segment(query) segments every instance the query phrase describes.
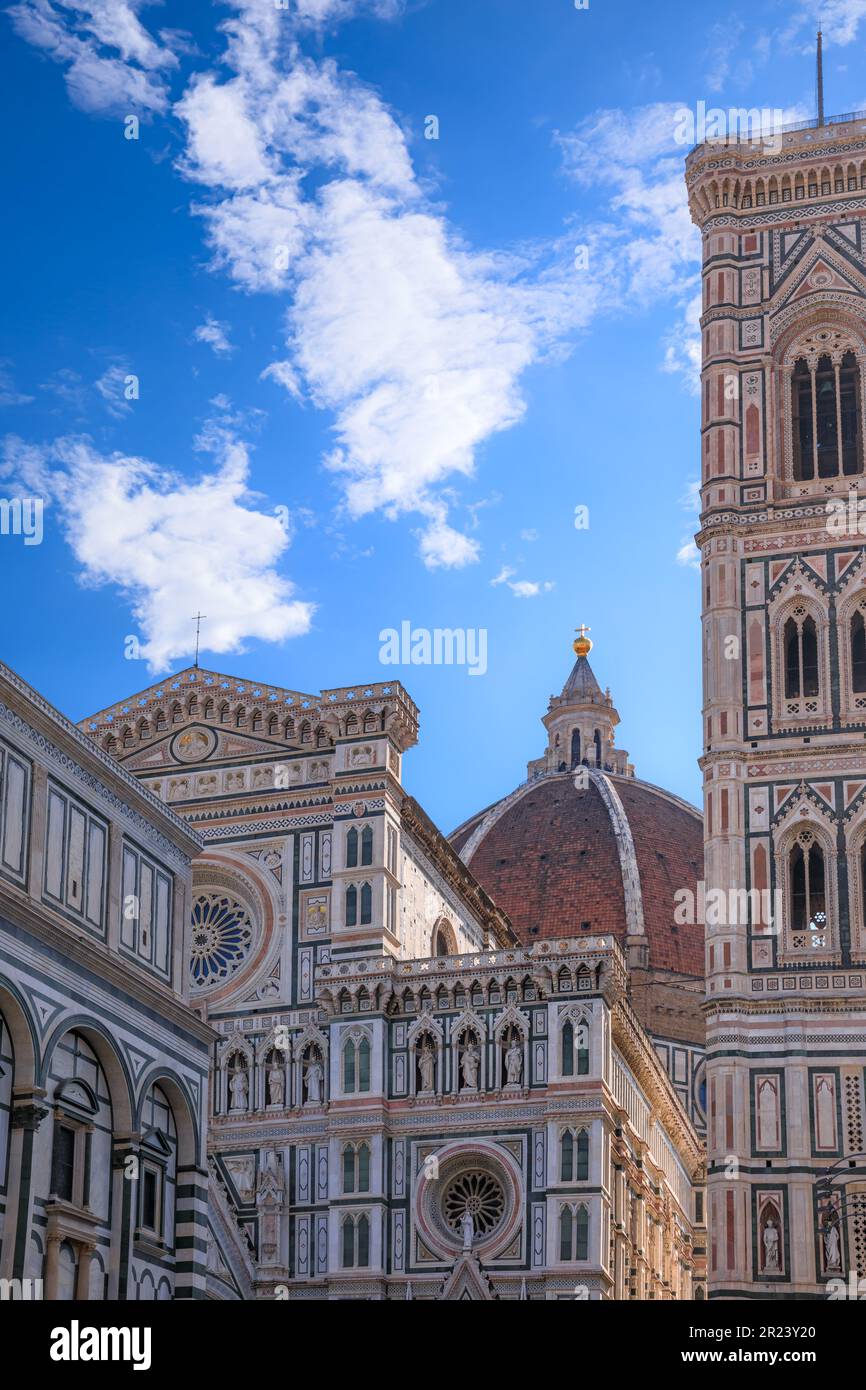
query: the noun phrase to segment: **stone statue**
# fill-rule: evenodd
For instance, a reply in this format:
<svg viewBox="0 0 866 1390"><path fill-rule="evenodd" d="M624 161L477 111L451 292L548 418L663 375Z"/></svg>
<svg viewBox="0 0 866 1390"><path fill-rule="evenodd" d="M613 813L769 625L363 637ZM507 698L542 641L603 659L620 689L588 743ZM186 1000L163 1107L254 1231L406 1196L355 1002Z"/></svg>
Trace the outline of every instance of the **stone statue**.
<svg viewBox="0 0 866 1390"><path fill-rule="evenodd" d="M763 1235L764 1257L764 1271L780 1272L779 1255L779 1231L772 1217L767 1220Z"/></svg>
<svg viewBox="0 0 866 1390"><path fill-rule="evenodd" d="M322 1097L323 1066L317 1055L312 1054L307 1064L306 1072L307 1100L311 1103L321 1103Z"/></svg>
<svg viewBox="0 0 866 1390"><path fill-rule="evenodd" d="M513 1039L505 1054L506 1077L508 1085L519 1085L522 1079L523 1061L523 1049L518 1039Z"/></svg>
<svg viewBox="0 0 866 1390"><path fill-rule="evenodd" d="M270 1099L270 1104L279 1107L284 1106L285 1096L285 1080L283 1069L274 1061L268 1073L268 1083Z"/></svg>
<svg viewBox="0 0 866 1390"><path fill-rule="evenodd" d="M248 1083L246 1069L241 1063L233 1069L230 1079L231 1111L246 1111L248 1096Z"/></svg>
<svg viewBox="0 0 866 1390"><path fill-rule="evenodd" d="M825 1266L827 1271L841 1271L841 1250L838 1226L838 1222L833 1218L828 1218L825 1225L823 1236L824 1242Z"/></svg>
<svg viewBox="0 0 866 1390"><path fill-rule="evenodd" d="M464 1210L461 1220L461 1230L463 1241L463 1251L471 1251L474 1237L474 1223L472 1215L468 1208Z"/></svg>
<svg viewBox="0 0 866 1390"><path fill-rule="evenodd" d="M460 1063L464 1088L468 1090L476 1090L478 1086L478 1079L480 1060L479 1048L471 1040L463 1049Z"/></svg>
<svg viewBox="0 0 866 1390"><path fill-rule="evenodd" d="M423 1092L430 1092L434 1091L435 1067L435 1055L432 1046L426 1042L419 1052L418 1062L421 1080L421 1088Z"/></svg>

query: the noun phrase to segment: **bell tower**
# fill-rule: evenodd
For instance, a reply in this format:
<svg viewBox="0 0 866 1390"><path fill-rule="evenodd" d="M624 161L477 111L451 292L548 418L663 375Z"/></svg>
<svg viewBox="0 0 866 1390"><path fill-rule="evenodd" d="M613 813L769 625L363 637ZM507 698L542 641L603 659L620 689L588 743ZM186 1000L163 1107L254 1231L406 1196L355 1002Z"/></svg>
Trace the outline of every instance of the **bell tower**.
<svg viewBox="0 0 866 1390"><path fill-rule="evenodd" d="M866 480L864 476L864 383L866 379L866 112L825 119L819 79L819 120L771 131L758 141L737 133L696 146L685 162L690 207L703 241L700 552L702 561L705 878L717 906L706 912L710 1297L826 1297L830 1280L866 1275L866 1145L863 1132L866 1035Z"/></svg>

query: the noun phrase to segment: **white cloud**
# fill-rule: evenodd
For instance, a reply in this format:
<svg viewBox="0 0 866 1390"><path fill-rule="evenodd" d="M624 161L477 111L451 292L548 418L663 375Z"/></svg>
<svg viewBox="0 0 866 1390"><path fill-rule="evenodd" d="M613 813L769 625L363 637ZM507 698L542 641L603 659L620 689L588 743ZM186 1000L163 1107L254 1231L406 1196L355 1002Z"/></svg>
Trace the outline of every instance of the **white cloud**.
<svg viewBox="0 0 866 1390"><path fill-rule="evenodd" d="M555 587L552 581L544 581L543 583L536 581L516 581L508 585L517 598L523 598L536 597L542 593L551 591Z"/></svg>
<svg viewBox="0 0 866 1390"><path fill-rule="evenodd" d="M685 567L689 567L699 572L701 568L701 561L700 552L694 540L690 538L683 543L677 552L676 557L677 563Z"/></svg>
<svg viewBox="0 0 866 1390"><path fill-rule="evenodd" d="M131 411L132 405L126 394L130 374L125 364L115 363L106 369L93 385L102 399L106 409L113 418L120 419Z"/></svg>
<svg viewBox="0 0 866 1390"><path fill-rule="evenodd" d="M530 261L486 256L463 245L439 211L429 208L414 178L403 130L373 90L328 62L301 57L291 34L274 23L273 15L244 3L228 25L227 61L235 75L222 83L214 73L198 77L176 108L189 132L181 173L206 185L211 196L194 210L204 217L216 264L247 290L281 291L287 295L286 352L262 374L334 414L335 445L325 463L341 483L346 509L354 518L380 509L391 518L414 511L427 519L419 538L420 556L429 568L466 565L476 559L480 548L448 522L443 489L456 475L471 476L479 449L492 435L515 424L524 414L521 373L573 327L588 321L596 306L595 282L588 275L563 274L556 257L544 271ZM304 176L314 169L318 180L308 186Z"/></svg>
<svg viewBox="0 0 866 1390"><path fill-rule="evenodd" d="M662 369L667 372L679 374L688 390L694 395L699 395L702 358L700 327L700 318L702 310L702 296L700 290L687 301L675 325L665 338L665 352Z"/></svg>
<svg viewBox="0 0 866 1390"><path fill-rule="evenodd" d="M194 338L198 341L210 346L215 354L225 356L230 355L234 349L228 335L230 325L215 318L210 314L206 314L204 323L196 327L194 331Z"/></svg>
<svg viewBox="0 0 866 1390"><path fill-rule="evenodd" d="M20 0L8 10L18 34L56 62L65 66L67 87L74 103L88 112L117 115L163 112L168 106L168 88L165 73L177 64L177 57L167 44L159 44L145 29L136 15L142 0L29 0Z"/></svg>
<svg viewBox="0 0 866 1390"><path fill-rule="evenodd" d="M7 439L5 474L38 491L57 506L66 538L81 568L81 582L90 585L116 584L129 600L142 640L142 654L155 674L192 652L190 615L199 610L208 613L206 648L215 653L239 652L248 638L279 641L308 632L316 605L293 598L294 587L276 568L290 538L277 516L253 508L248 490L249 460L244 445L225 439L217 468L190 481L147 461L119 454L101 455L87 439L64 438L43 449Z"/></svg>
<svg viewBox="0 0 866 1390"><path fill-rule="evenodd" d="M514 580L513 577L516 572L511 566L503 565L499 572L490 582L493 587L504 583L517 598L527 598L536 597L543 593L552 591L556 585L551 581Z"/></svg>
<svg viewBox="0 0 866 1390"><path fill-rule="evenodd" d="M0 406L5 407L27 404L33 401L33 396L21 393L16 387L11 369L13 365L6 359L0 361Z"/></svg>

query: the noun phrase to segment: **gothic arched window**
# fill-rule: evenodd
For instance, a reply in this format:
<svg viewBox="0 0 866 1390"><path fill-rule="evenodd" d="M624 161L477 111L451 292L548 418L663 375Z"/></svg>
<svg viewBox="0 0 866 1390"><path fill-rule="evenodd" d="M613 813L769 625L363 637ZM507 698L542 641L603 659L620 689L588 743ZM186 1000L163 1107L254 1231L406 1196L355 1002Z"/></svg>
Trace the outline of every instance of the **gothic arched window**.
<svg viewBox="0 0 866 1390"><path fill-rule="evenodd" d="M851 645L852 685L854 693L866 693L866 622L864 622L864 614L858 610L853 616L851 624Z"/></svg>
<svg viewBox="0 0 866 1390"><path fill-rule="evenodd" d="M860 410L861 392L860 369L854 353L849 351L842 358L839 383L842 471L845 476L852 476L863 472L863 423Z"/></svg>
<svg viewBox="0 0 866 1390"><path fill-rule="evenodd" d="M373 832L371 826L365 826L361 833L361 866L367 866L372 864L373 838Z"/></svg>
<svg viewBox="0 0 866 1390"><path fill-rule="evenodd" d="M357 1222L357 1266L363 1268L369 1266L369 1221L366 1215L361 1215Z"/></svg>
<svg viewBox="0 0 866 1390"><path fill-rule="evenodd" d="M823 930L826 920L825 866L823 849L809 832L793 846L790 855L791 926L794 931Z"/></svg>
<svg viewBox="0 0 866 1390"><path fill-rule="evenodd" d="M356 1256L355 1239L355 1221L350 1215L343 1219L342 1232L342 1268L354 1268Z"/></svg>
<svg viewBox="0 0 866 1390"><path fill-rule="evenodd" d="M355 926L357 923L357 890L354 885L350 885L346 890L345 909L345 922L347 926Z"/></svg>
<svg viewBox="0 0 866 1390"><path fill-rule="evenodd" d="M587 1181L589 1176L589 1133L583 1129L577 1136L575 1177L577 1181Z"/></svg>
<svg viewBox="0 0 866 1390"><path fill-rule="evenodd" d="M572 1076L574 1072L574 1030L572 1022L567 1021L563 1027L561 1035L561 1072L563 1076Z"/></svg>
<svg viewBox="0 0 866 1390"><path fill-rule="evenodd" d="M346 843L346 867L357 868L358 860L358 831L353 827L347 832Z"/></svg>
<svg viewBox="0 0 866 1390"><path fill-rule="evenodd" d="M364 1142L358 1145L347 1144L343 1150L343 1190L344 1194L368 1192L370 1184L370 1151L368 1143Z"/></svg>
<svg viewBox="0 0 866 1390"><path fill-rule="evenodd" d="M343 1090L345 1094L370 1091L370 1062L371 1056L369 1040L365 1037L359 1040L349 1039L343 1048Z"/></svg>
<svg viewBox="0 0 866 1390"><path fill-rule="evenodd" d="M577 1211L575 1219L575 1259L580 1260L586 1260L588 1256L589 1216L586 1207L580 1206Z"/></svg>
<svg viewBox="0 0 866 1390"><path fill-rule="evenodd" d="M819 691L818 637L815 620L804 612L786 619L783 635L785 695L786 699L817 696Z"/></svg>
<svg viewBox="0 0 866 1390"><path fill-rule="evenodd" d="M369 924L372 922L372 890L369 883L364 883L361 888L361 892L360 899L361 903L360 912L360 921L362 925Z"/></svg>
<svg viewBox="0 0 866 1390"><path fill-rule="evenodd" d="M571 1130L567 1130L562 1134L560 1160L560 1180L564 1182L572 1182L574 1175L574 1137Z"/></svg>
<svg viewBox="0 0 866 1390"><path fill-rule="evenodd" d="M836 354L797 359L791 377L791 402L793 477L797 481L857 475L863 472L863 431L860 366L855 352L849 349L840 355Z"/></svg>
<svg viewBox="0 0 866 1390"><path fill-rule="evenodd" d="M560 1260L564 1262L573 1260L573 1215L570 1207L563 1206L560 1213Z"/></svg>

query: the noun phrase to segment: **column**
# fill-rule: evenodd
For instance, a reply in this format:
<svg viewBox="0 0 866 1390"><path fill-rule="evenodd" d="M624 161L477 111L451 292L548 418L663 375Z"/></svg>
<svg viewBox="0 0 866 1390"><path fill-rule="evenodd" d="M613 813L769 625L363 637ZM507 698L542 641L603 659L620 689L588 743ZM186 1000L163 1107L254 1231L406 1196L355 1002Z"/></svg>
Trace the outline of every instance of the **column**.
<svg viewBox="0 0 866 1390"><path fill-rule="evenodd" d="M2 1270L3 1277L23 1279L26 1273L33 1213L33 1160L36 1132L50 1109L43 1102L45 1091L41 1088L31 1088L26 1094L13 1095L8 1169L9 1177L6 1211L6 1229Z"/></svg>

